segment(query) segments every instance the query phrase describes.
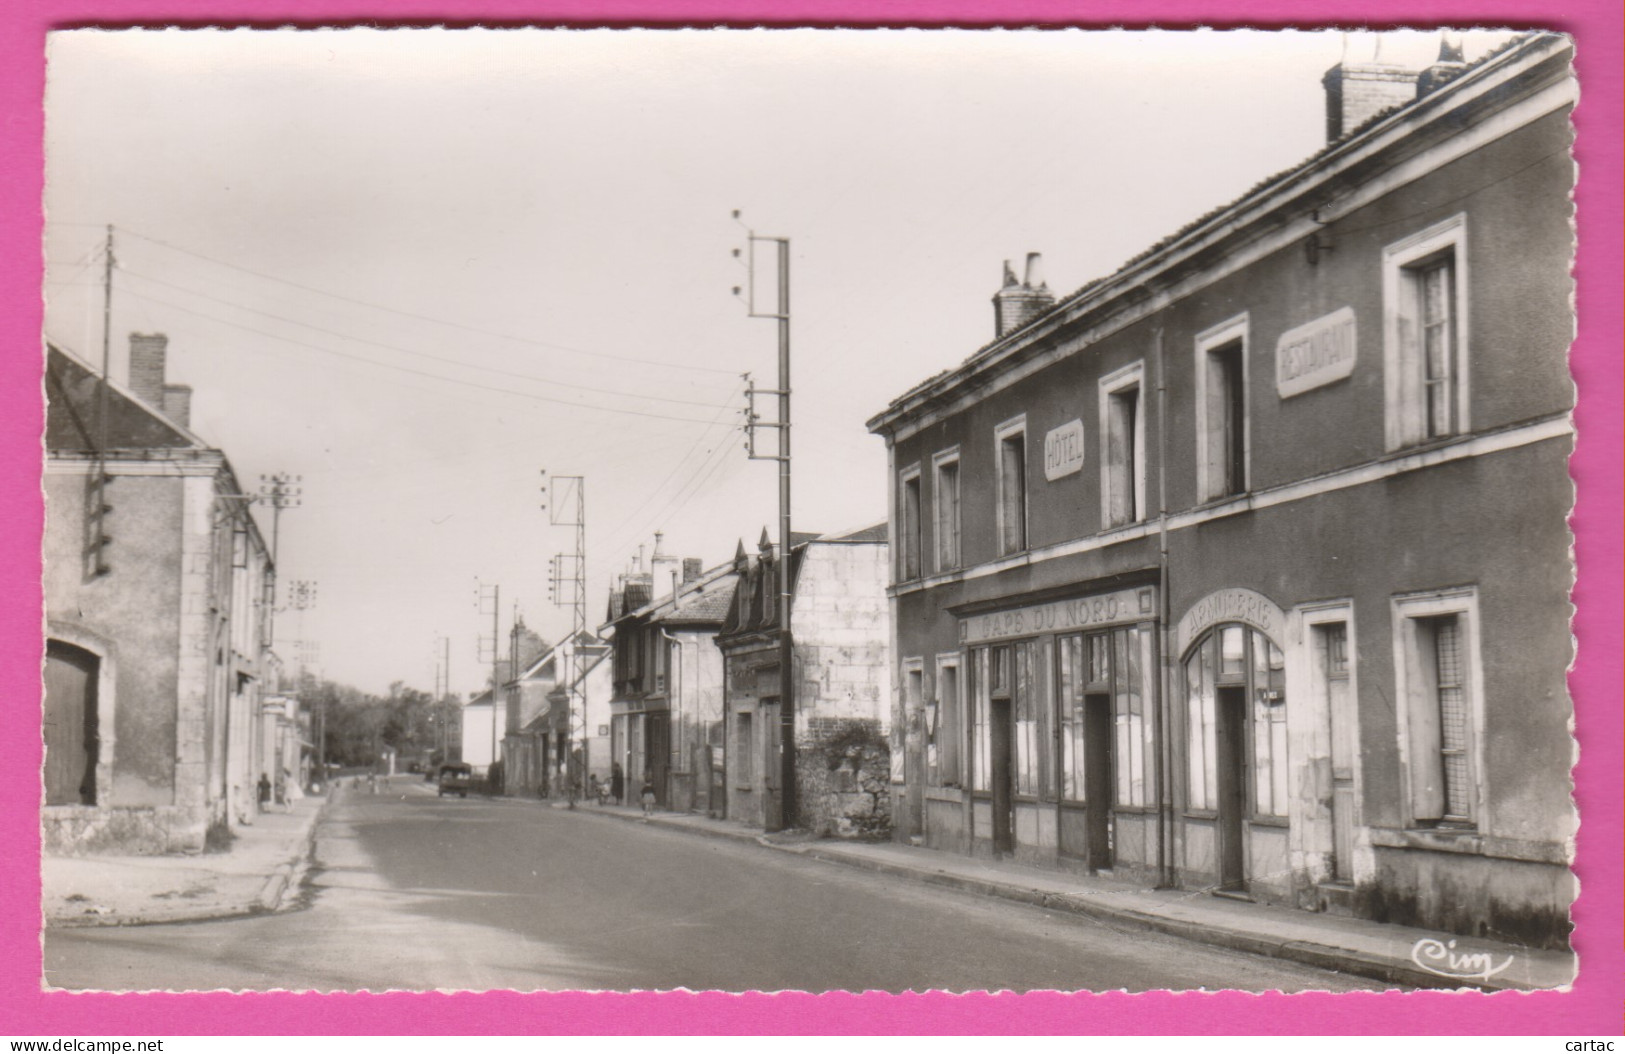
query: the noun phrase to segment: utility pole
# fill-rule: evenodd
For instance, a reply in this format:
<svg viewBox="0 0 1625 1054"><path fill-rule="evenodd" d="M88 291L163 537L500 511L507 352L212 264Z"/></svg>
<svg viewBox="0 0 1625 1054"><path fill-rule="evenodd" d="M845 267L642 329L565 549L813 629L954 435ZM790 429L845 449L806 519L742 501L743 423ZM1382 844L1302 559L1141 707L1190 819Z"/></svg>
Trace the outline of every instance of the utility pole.
<svg viewBox="0 0 1625 1054"><path fill-rule="evenodd" d="M778 462L780 528L777 570L780 689L780 787L781 801L779 831L795 826L797 815L795 749L795 692L791 622L792 597L790 580L791 520L790 247L790 238L761 236L747 226L748 317L776 320L778 335L778 385L776 390L758 390L747 374L746 430L748 456L755 460L770 460ZM759 313L756 303L755 260L757 243L768 243L776 248L777 295L775 311ZM777 455L757 454L755 431L758 427L778 429ZM755 396L759 394L778 396L778 420L761 422L755 410ZM733 219L740 220L740 211L734 210Z"/></svg>
<svg viewBox="0 0 1625 1054"><path fill-rule="evenodd" d="M106 515L113 510L107 502L107 487L110 480L107 469L107 453L110 440L110 336L113 269L115 265L114 246L114 229L110 223L107 227L103 277L104 297L101 376L98 383L94 466L88 481L87 506L87 541L84 570L86 579L100 578L111 572L105 552L111 540L106 531Z"/></svg>
<svg viewBox="0 0 1625 1054"><path fill-rule="evenodd" d="M261 590L266 602L262 637L266 648L274 647L275 584L278 559L280 515L284 509L299 507L302 503L301 476L291 476L286 473L277 473L270 475L261 475L260 500L272 508L272 526L270 564Z"/></svg>
<svg viewBox="0 0 1625 1054"><path fill-rule="evenodd" d="M574 809L578 789L577 784L584 774L590 760L587 755L585 686L582 682L586 668L586 658L579 645L586 630L586 512L584 476L548 476L543 469L545 504L552 525L574 527L574 551L570 554L556 554L551 561L550 592L556 606L565 606L568 585L568 602L572 610L572 627L568 653L570 657L567 686L566 739L562 746L569 806ZM578 738L582 756L579 767L572 762ZM581 723L576 722L576 702L579 695Z"/></svg>

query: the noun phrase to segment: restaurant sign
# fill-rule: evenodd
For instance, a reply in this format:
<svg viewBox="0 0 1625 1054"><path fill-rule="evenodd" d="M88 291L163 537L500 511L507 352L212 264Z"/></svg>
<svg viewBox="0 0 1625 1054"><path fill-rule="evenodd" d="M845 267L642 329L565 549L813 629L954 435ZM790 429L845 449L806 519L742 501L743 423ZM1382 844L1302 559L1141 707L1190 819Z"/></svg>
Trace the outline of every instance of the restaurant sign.
<svg viewBox="0 0 1625 1054"><path fill-rule="evenodd" d="M1126 590L968 616L960 620L960 641L969 644L1048 633L1061 633L1114 624L1141 622L1156 617L1155 587L1146 586Z"/></svg>
<svg viewBox="0 0 1625 1054"><path fill-rule="evenodd" d="M1280 336L1276 346L1277 387L1280 398L1288 398L1350 376L1355 365L1357 344L1356 318L1352 307L1346 307L1290 330Z"/></svg>

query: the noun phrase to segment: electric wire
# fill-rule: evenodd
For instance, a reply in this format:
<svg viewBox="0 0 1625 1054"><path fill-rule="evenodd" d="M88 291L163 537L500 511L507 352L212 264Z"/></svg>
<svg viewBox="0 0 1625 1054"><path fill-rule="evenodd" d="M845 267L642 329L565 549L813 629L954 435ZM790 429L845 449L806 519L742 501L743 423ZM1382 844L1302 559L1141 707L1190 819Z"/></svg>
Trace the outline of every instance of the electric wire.
<svg viewBox="0 0 1625 1054"><path fill-rule="evenodd" d="M251 307L215 296L125 267L119 267L119 272L145 281L152 282L235 309L309 329L330 336L455 366L473 369L513 378L616 397L666 402L712 409L726 404L653 395L576 384L545 377L465 361L341 332L297 319Z"/></svg>
<svg viewBox="0 0 1625 1054"><path fill-rule="evenodd" d="M129 294L147 302L265 337L358 363L418 376L445 383L508 395L518 398L583 410L700 424L707 423L704 419L564 400L508 388L498 387L350 354L272 333L178 305L128 289Z"/></svg>
<svg viewBox="0 0 1625 1054"><path fill-rule="evenodd" d="M117 227L117 231L161 247L251 275L360 306L465 331L545 348L597 358L677 370L729 375L736 375L738 370L667 362L586 349L543 341L420 314L347 296L236 264L167 242L124 227Z"/></svg>

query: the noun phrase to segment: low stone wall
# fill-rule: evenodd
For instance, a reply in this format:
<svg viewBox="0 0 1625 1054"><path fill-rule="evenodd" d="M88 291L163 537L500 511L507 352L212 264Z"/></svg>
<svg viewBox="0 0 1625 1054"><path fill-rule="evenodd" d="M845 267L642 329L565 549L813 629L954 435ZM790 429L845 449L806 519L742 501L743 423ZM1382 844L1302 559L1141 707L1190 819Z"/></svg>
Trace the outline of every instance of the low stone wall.
<svg viewBox="0 0 1625 1054"><path fill-rule="evenodd" d="M883 841L891 838L890 751L878 720L843 718L813 718L797 734L797 784L799 795L800 825L819 835Z"/></svg>
<svg viewBox="0 0 1625 1054"><path fill-rule="evenodd" d="M204 850L211 819L207 810L169 806L121 807L72 806L50 806L41 811L42 851L54 855L70 855L94 853L114 853L152 855L175 852L200 852Z"/></svg>

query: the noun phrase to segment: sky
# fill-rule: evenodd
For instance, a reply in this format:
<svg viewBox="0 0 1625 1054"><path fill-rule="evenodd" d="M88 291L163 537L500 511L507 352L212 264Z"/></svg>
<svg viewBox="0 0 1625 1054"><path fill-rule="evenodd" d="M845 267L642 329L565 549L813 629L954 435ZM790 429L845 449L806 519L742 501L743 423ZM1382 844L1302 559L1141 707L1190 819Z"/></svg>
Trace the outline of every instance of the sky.
<svg viewBox="0 0 1625 1054"><path fill-rule="evenodd" d="M601 623L612 578L663 532L665 552L718 564L777 524L776 465L747 460L739 427L745 374L776 388L777 332L731 292L749 279L734 251L755 234L790 238L794 529L824 532L867 526L886 517L886 447L863 423L916 383L965 359L993 337L992 301L1005 262L1039 250L1050 287L1062 297L1324 144L1323 72L1344 56L1370 58L1375 37L1331 32L343 30L62 31L50 35L47 73L46 336L95 364L103 352L103 251L113 225L111 376L123 382L130 332L169 335L168 381L194 387L192 429L226 453L246 489L274 472L300 476L301 504L280 517L280 579L317 582L317 605L279 618L279 652L313 641L320 674L374 692L396 681L431 689L448 639L451 688L465 693L484 684L478 587L500 587L502 633L516 613L550 640L569 632L571 613L549 599L549 559L575 542L544 504L544 474L585 478L588 626ZM1385 34L1381 58L1420 66L1433 58L1436 34ZM1505 36L1467 32L1469 61Z"/></svg>

